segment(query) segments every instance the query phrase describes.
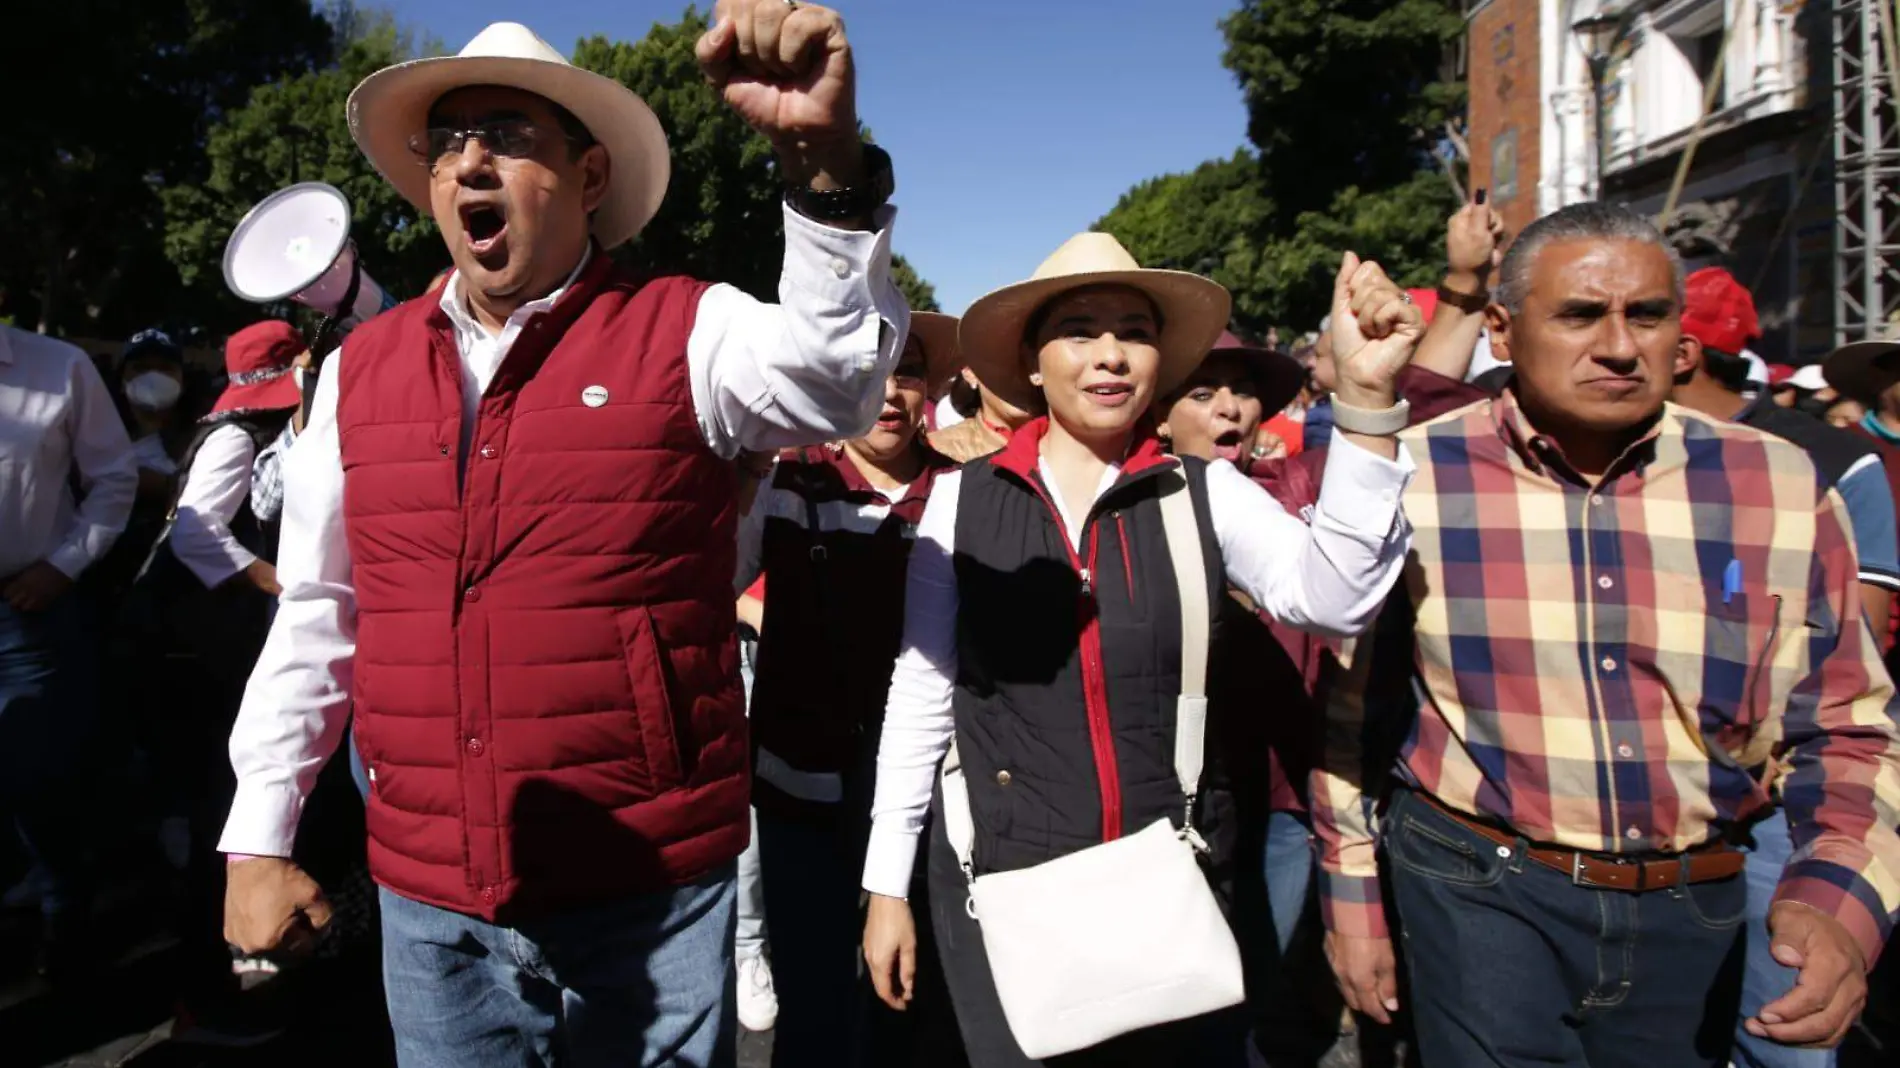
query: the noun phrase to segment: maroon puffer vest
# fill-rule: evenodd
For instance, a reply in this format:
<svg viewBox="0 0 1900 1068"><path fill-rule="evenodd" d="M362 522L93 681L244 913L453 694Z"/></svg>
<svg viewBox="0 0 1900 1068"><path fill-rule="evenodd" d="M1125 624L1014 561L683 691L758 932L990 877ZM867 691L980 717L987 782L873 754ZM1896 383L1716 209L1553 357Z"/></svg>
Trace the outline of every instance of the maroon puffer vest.
<svg viewBox="0 0 1900 1068"><path fill-rule="evenodd" d="M703 442L691 396L685 351L704 284L678 278L636 279L599 252L560 303L526 325L482 398L458 490L462 387L452 327L433 296L407 302L353 333L338 404L346 524L358 609L353 688L359 743L373 780L367 816L372 873L381 884L408 898L502 922L694 881L736 857L747 840L747 748L734 636L735 472Z"/></svg>

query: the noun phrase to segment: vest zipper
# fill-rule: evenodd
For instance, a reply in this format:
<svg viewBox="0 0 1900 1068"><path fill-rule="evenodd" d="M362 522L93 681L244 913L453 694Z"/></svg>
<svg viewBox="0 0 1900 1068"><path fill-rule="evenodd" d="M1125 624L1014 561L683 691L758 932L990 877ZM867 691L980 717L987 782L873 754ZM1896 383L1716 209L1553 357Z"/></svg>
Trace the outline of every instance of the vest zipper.
<svg viewBox="0 0 1900 1068"><path fill-rule="evenodd" d="M1095 533L1093 513L1085 519L1089 553L1086 564L1069 538L1060 513L1047 493L1034 478L1029 482L1060 529L1062 543L1082 585L1077 603L1083 694L1091 743L1102 801L1103 842L1113 841L1120 837L1122 824L1122 800L1119 771L1110 719L1098 611L1095 603L1093 581L1098 540Z"/></svg>
<svg viewBox="0 0 1900 1068"><path fill-rule="evenodd" d="M1132 572L1132 563L1127 535L1122 513L1118 510L1114 515L1126 579L1128 595L1132 608L1137 602L1135 581Z"/></svg>

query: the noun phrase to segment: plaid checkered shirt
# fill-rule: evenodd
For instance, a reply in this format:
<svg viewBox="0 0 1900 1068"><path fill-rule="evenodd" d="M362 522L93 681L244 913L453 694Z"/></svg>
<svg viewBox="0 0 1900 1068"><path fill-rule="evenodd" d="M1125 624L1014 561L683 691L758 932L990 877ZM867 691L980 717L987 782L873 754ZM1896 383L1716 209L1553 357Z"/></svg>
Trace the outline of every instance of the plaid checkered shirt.
<svg viewBox="0 0 1900 1068"><path fill-rule="evenodd" d="M1778 786L1797 848L1776 893L1838 918L1874 961L1900 907L1900 740L1891 684L1860 610L1856 561L1839 495L1822 488L1807 456L1792 443L1674 406L1595 483L1571 469L1553 442L1533 432L1510 392L1402 432L1419 469L1403 503L1415 530L1413 555L1381 621L1346 652L1350 665L1329 699L1326 756L1311 778L1326 924L1340 934L1385 935L1375 853L1377 796L1397 777L1460 812L1506 825L1531 841L1576 850L1638 857L1689 850L1766 810Z"/></svg>
<svg viewBox="0 0 1900 1068"><path fill-rule="evenodd" d="M250 503L253 515L262 522L270 522L278 518L283 505L283 489L281 467L284 456L296 439L296 430L287 423L279 436L258 453L253 465Z"/></svg>

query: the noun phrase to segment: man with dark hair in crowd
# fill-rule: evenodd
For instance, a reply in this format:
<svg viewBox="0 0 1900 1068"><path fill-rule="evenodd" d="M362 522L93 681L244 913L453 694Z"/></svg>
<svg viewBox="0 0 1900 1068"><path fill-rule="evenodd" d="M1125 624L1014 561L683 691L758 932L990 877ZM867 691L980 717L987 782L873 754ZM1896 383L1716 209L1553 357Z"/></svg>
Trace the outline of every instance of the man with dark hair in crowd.
<svg viewBox="0 0 1900 1068"><path fill-rule="evenodd" d="M131 443L103 380L87 355L75 346L0 324L0 519L0 810L11 816L32 859L43 867L47 880L40 900L45 926L43 970L56 973L72 961L91 895L85 865L92 829L84 825L91 789L84 776L86 749L97 727L94 658L96 639L87 602L73 584L108 551L127 521L139 483Z"/></svg>
<svg viewBox="0 0 1900 1068"><path fill-rule="evenodd" d="M1893 689L1865 625L1844 509L1796 445L1666 403L1690 353L1681 343L1682 268L1653 224L1625 210L1591 202L1535 222L1508 251L1488 318L1493 345L1516 369L1505 394L1401 434L1421 469L1403 504L1418 529L1401 596L1355 648L1329 708L1328 753L1312 780L1330 958L1352 1006L1384 1021L1399 1004L1381 885L1387 879L1405 929L1412 1015L1425 1062L1466 1067L1640 1062L1665 1068L1726 1065L1742 979L1743 860L1725 838L1768 808L1777 768L1795 847L1766 923L1775 960L1800 971L1796 987L1745 1021L1749 1033L1786 1045L1836 1045L1865 1003L1866 977L1900 907L1900 732L1892 716Z"/></svg>
<svg viewBox="0 0 1900 1068"><path fill-rule="evenodd" d="M783 303L767 305L728 286L637 274L609 256L655 216L665 192L671 151L653 110L615 80L579 69L523 25L496 23L457 54L400 64L369 76L350 96L351 133L386 180L437 223L456 269L442 289L365 322L323 366L304 431L285 457L280 609L231 739L239 786L222 843L229 854L227 936L248 952L307 946L331 912L317 884L290 858L312 783L354 717L368 778L369 858L381 895L388 1000L400 1063L478 1068L569 1058L578 1063L727 1063L731 1056L735 860L749 836L746 731L734 636L735 454L858 435L874 420L908 320L890 273L891 160L859 135L854 56L836 11L774 0L720 0L696 55L730 106L772 143L786 188Z"/></svg>

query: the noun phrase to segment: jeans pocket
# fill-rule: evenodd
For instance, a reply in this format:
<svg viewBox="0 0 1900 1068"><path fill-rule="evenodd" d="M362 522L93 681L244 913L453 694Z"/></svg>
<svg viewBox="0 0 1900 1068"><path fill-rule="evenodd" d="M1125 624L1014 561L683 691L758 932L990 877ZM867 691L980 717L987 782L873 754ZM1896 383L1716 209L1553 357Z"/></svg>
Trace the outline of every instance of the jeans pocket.
<svg viewBox="0 0 1900 1068"><path fill-rule="evenodd" d="M1679 891L1692 918L1702 927L1713 930L1728 930L1742 923L1747 914L1748 897L1745 876L1738 874L1722 879L1684 885Z"/></svg>
<svg viewBox="0 0 1900 1068"><path fill-rule="evenodd" d="M1415 874L1442 882L1470 886L1487 886L1498 882L1509 859L1498 855L1498 846L1422 806L1408 804L1398 807L1393 814L1397 821L1388 841L1388 853L1394 862Z"/></svg>

